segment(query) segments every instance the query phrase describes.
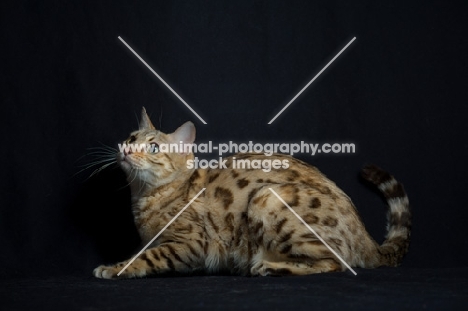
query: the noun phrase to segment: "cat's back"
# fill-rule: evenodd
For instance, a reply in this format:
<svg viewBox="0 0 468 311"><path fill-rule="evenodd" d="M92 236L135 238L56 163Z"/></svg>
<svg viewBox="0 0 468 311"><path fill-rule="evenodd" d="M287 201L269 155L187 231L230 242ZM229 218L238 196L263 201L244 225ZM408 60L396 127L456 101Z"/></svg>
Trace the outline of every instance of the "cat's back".
<svg viewBox="0 0 468 311"><path fill-rule="evenodd" d="M262 189L277 186L296 186L300 188L314 189L322 196L334 199L342 198L347 199L347 197L335 184L327 178L316 168L306 163L287 155L278 154L270 155L245 153L232 156L225 159L225 168L221 169L209 169L203 172L203 182L198 185L205 187L205 208L215 209L216 212L227 211L245 211L252 198Z"/></svg>

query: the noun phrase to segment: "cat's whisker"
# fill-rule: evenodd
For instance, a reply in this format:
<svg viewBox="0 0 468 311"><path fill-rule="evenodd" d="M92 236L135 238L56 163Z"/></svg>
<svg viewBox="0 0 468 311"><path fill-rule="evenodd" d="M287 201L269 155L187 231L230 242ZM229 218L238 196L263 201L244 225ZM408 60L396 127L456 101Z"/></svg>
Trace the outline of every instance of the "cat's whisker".
<svg viewBox="0 0 468 311"><path fill-rule="evenodd" d="M116 160L115 159L111 160L110 159L106 160L98 161L98 162L86 165L85 167L74 174L74 176L75 176L97 165L104 163L106 163L107 164L105 164L99 168L98 168L91 173L91 175L86 179L88 179L99 172L113 164L116 164ZM105 162L110 162L108 163Z"/></svg>
<svg viewBox="0 0 468 311"><path fill-rule="evenodd" d="M104 169L116 163L114 160L113 162L109 163L108 163L93 171L89 177L87 178L90 178Z"/></svg>
<svg viewBox="0 0 468 311"><path fill-rule="evenodd" d="M104 146L96 147L91 147L86 149L92 151L83 155L76 160L77 162L84 158L88 156L94 156L96 157L105 155L103 156L115 157L119 151L115 148L109 146L103 145Z"/></svg>
<svg viewBox="0 0 468 311"><path fill-rule="evenodd" d="M114 147L109 146L101 143L101 146L99 146L87 148L89 150L105 150L118 151L118 149Z"/></svg>
<svg viewBox="0 0 468 311"><path fill-rule="evenodd" d="M136 112L134 110L134 115L136 119L138 125L139 123L140 125L140 121Z"/></svg>
<svg viewBox="0 0 468 311"><path fill-rule="evenodd" d="M134 176L133 175L135 170L132 168L129 174L128 183L127 182L126 186L130 186L132 182L133 182L136 177L136 172Z"/></svg>
<svg viewBox="0 0 468 311"><path fill-rule="evenodd" d="M122 187L118 189L121 190L127 187L131 186L131 185L136 178L137 176L137 170L136 170L132 168L129 173L128 172L129 178L126 180L132 179L127 183ZM135 174L134 175L134 176L131 175Z"/></svg>
<svg viewBox="0 0 468 311"><path fill-rule="evenodd" d="M137 174L137 170L132 170L132 173L134 173L134 175L132 179L129 183L128 185L130 186L132 182L133 183L137 177L138 173Z"/></svg>
<svg viewBox="0 0 468 311"><path fill-rule="evenodd" d="M101 155L105 154L106 155L110 155L114 156L118 154L118 151L104 150L95 150L90 152L89 152L85 155Z"/></svg>
<svg viewBox="0 0 468 311"><path fill-rule="evenodd" d="M110 152L98 151L94 151L96 152L91 152L86 154L85 156L91 156L96 158L104 156L110 157L114 157L115 158L117 154L116 152Z"/></svg>
<svg viewBox="0 0 468 311"><path fill-rule="evenodd" d="M87 154L88 155L94 155L98 154L99 156L99 154L114 155L118 153L116 151L104 150L96 150L98 151L94 151Z"/></svg>
<svg viewBox="0 0 468 311"><path fill-rule="evenodd" d="M106 148L116 150L116 148L112 147L101 142L98 143L100 143L102 148ZM91 147L94 148L100 148L98 147Z"/></svg>
<svg viewBox="0 0 468 311"><path fill-rule="evenodd" d="M103 144L100 146L86 148L90 150L99 149L114 150L118 150L114 147L109 146L107 145Z"/></svg>
<svg viewBox="0 0 468 311"><path fill-rule="evenodd" d="M73 175L75 176L87 170L96 166L103 165L96 169L95 169L87 179L97 174L106 168L116 163L116 156L119 151L115 148L105 145L101 143L102 146L86 148L91 152L89 152L78 159L77 158L77 162L81 160L85 157L91 157L94 159L88 163L79 166L81 169Z"/></svg>
<svg viewBox="0 0 468 311"><path fill-rule="evenodd" d="M140 194L143 189L145 185L145 183L141 180L139 180L139 187L140 185L138 193L139 192Z"/></svg>
<svg viewBox="0 0 468 311"><path fill-rule="evenodd" d="M85 170L94 166L104 163L112 161L112 162L116 162L116 159L114 158L108 158L104 159L96 160L95 161L79 166L84 168L84 170Z"/></svg>

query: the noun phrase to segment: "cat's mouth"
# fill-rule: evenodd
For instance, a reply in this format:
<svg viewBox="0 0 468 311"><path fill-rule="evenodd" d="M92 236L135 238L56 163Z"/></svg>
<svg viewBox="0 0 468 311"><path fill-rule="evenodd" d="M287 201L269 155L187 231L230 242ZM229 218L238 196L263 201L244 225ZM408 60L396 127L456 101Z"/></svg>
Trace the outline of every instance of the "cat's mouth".
<svg viewBox="0 0 468 311"><path fill-rule="evenodd" d="M120 152L117 155L117 163L126 171L128 171L132 169L133 167L132 163L129 157L129 155L125 155L124 153Z"/></svg>

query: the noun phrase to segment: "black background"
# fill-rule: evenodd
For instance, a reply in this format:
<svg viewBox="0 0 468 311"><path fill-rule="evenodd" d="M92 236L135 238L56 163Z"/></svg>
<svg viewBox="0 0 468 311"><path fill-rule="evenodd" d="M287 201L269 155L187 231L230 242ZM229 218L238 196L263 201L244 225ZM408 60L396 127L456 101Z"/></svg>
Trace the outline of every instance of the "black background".
<svg viewBox="0 0 468 311"><path fill-rule="evenodd" d="M87 180L93 169L77 172L95 159L88 148L106 145L114 147L136 129L141 107L145 106L155 125L164 132L171 132L187 120L193 121L197 129L197 141L318 142L351 142L357 145L357 154L300 156L304 160L318 167L353 199L371 235L381 243L385 230L384 201L359 180L358 173L364 163L374 163L390 171L405 185L414 214L412 244L402 267L443 269L466 267L467 241L466 157L468 153L466 117L467 83L467 11L462 2L428 1L424 2L362 1L138 1L47 1L15 1L1 6L2 168L0 207L0 276L90 275L95 265L125 259L135 251L139 242L132 221L125 179L119 169L108 169ZM119 40L119 35L135 49L209 124L203 125ZM270 126L266 123L354 37L356 41Z"/></svg>

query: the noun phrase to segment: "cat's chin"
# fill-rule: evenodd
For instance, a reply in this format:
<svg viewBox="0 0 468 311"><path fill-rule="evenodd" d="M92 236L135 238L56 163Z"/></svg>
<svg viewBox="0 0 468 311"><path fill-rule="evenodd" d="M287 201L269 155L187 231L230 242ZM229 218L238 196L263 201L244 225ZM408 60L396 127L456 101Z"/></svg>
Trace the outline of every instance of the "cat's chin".
<svg viewBox="0 0 468 311"><path fill-rule="evenodd" d="M125 156L122 154L118 154L117 157L117 162L120 166L125 172L130 172L132 169L132 165L128 162L125 160Z"/></svg>
<svg viewBox="0 0 468 311"><path fill-rule="evenodd" d="M125 172L127 173L131 171L132 170L132 166L129 162L125 161L125 157L123 156L117 156L117 162L124 171Z"/></svg>
<svg viewBox="0 0 468 311"><path fill-rule="evenodd" d="M131 163L130 165L129 163L125 161L121 161L120 164L121 168L126 172L130 172L132 169Z"/></svg>

